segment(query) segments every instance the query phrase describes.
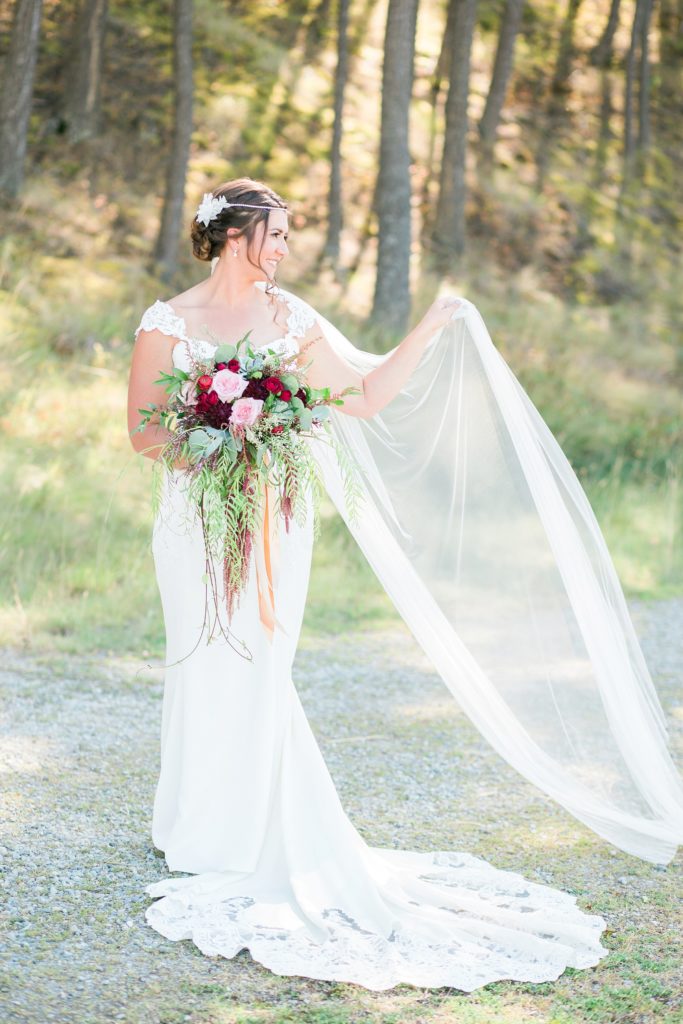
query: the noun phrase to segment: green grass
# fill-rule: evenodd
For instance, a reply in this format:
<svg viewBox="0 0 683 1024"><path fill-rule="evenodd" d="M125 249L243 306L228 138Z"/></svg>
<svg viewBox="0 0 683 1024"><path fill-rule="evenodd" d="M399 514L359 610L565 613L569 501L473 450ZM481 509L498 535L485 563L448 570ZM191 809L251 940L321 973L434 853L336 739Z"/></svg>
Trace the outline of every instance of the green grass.
<svg viewBox="0 0 683 1024"><path fill-rule="evenodd" d="M0 519L2 602L0 609L0 642L50 646L69 651L104 649L162 654L163 630L151 554L151 464L128 453L121 413L124 391L120 377L83 377L73 389L74 410L60 409L60 432L47 444L43 435L32 439L22 429L6 440L1 456ZM624 481L616 472L601 480L588 482L588 491L629 595L656 598L679 593L683 571L680 538L680 488L676 479ZM345 527L330 507L323 509L322 532L315 551L306 621L307 630L319 633L385 626L395 614ZM11 415L12 422L29 423L30 396L24 392ZM64 379L57 374L41 386L41 395L56 403Z"/></svg>
<svg viewBox="0 0 683 1024"><path fill-rule="evenodd" d="M125 434L125 393L132 329L145 303L164 289L129 262L97 259L77 276L73 260L35 259L35 275L23 275L18 243L8 238L0 254L0 291L2 434L0 458L0 643L70 651L102 650L163 653L163 627L151 556L151 463L133 454ZM671 379L672 348L645 317L639 329L623 330L626 311L570 308L555 300L516 297L492 285L479 296L476 283L465 283L464 292L476 295L496 342L531 394L578 470L602 526L628 595L656 599L680 593L683 577L681 464L673 456L682 432L680 395ZM327 507L314 561L305 628L313 634L384 626L395 618L392 608L339 518ZM370 336L342 310L331 314L352 337L380 347L383 339L375 332Z"/></svg>

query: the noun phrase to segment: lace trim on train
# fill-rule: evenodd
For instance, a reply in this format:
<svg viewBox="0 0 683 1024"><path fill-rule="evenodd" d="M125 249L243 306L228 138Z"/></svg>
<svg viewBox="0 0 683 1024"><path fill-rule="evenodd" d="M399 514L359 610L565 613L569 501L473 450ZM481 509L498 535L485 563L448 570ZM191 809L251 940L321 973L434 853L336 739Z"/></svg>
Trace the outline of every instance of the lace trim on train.
<svg viewBox="0 0 683 1024"><path fill-rule="evenodd" d="M494 981L508 979L536 983L554 980L569 966L581 969L595 965L608 951L598 941L605 924L602 918L581 912L573 895L525 880L521 875L496 869L479 858L464 854L438 852L431 854L402 853L414 883L434 885L433 899L404 900L406 909L415 906L417 926L400 925L387 936L365 930L340 908L330 908L319 913L328 932L323 942L316 939L303 923L295 929L259 922L260 903L244 895L221 900L214 890L219 874L167 880L148 887L148 893L162 897L145 911L148 923L170 940L191 939L204 955L231 958L246 947L256 961L278 974L357 983L371 990L385 990L401 983L430 987L450 986L468 992ZM433 928L434 939L424 938L425 929ZM456 897L456 908L443 906ZM442 916L438 923L433 923L434 912Z"/></svg>

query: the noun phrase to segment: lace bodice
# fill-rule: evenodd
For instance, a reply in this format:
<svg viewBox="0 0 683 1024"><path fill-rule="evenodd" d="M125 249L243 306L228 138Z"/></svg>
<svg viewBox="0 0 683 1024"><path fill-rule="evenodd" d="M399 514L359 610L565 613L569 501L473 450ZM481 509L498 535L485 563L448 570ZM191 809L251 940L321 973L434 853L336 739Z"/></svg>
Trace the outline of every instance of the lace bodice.
<svg viewBox="0 0 683 1024"><path fill-rule="evenodd" d="M146 309L135 332L135 338L142 331L158 330L164 334L179 339L173 350L173 364L183 369L189 369L189 358L194 350L199 356L210 354L217 346L208 340L190 336L185 319L175 311L169 303L162 300L157 300ZM257 348L272 348L281 355L295 357L299 350L299 341L315 321L315 313L309 305L289 292L278 289L277 296L283 299L288 308L287 333L280 338L265 343Z"/></svg>

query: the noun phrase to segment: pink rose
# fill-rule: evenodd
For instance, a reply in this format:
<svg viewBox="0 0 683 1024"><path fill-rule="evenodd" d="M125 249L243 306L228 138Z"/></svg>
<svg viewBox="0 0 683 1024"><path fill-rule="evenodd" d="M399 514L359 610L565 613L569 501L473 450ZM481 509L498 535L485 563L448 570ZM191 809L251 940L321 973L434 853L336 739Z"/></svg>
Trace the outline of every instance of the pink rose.
<svg viewBox="0 0 683 1024"><path fill-rule="evenodd" d="M214 376L213 381L213 389L217 394L221 401L228 402L241 396L247 385L247 381L237 374L227 369L218 371Z"/></svg>
<svg viewBox="0 0 683 1024"><path fill-rule="evenodd" d="M249 426L253 425L260 415L264 404L263 400L250 398L241 398L233 403L230 422L232 426Z"/></svg>

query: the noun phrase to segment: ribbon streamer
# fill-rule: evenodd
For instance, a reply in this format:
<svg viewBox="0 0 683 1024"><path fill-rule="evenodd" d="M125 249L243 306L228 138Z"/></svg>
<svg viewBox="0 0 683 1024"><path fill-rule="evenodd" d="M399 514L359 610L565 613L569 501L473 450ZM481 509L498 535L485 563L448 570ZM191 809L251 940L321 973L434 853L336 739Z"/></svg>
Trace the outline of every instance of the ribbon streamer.
<svg viewBox="0 0 683 1024"><path fill-rule="evenodd" d="M279 573L279 525L276 513L276 501L275 490L270 484L266 484L263 502L263 517L262 526L254 538L254 552L258 597L259 615L268 639L272 643L276 624L278 625L275 612L275 595Z"/></svg>

